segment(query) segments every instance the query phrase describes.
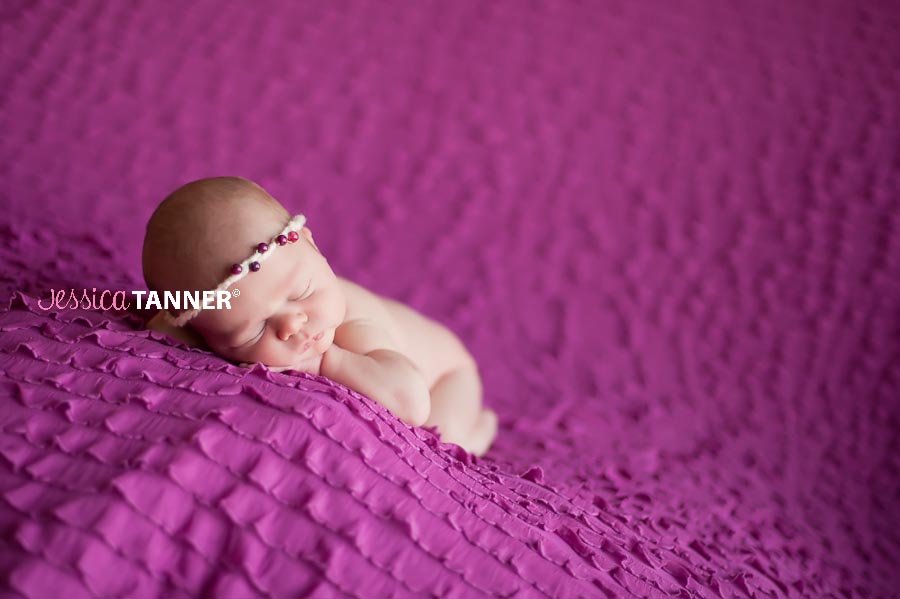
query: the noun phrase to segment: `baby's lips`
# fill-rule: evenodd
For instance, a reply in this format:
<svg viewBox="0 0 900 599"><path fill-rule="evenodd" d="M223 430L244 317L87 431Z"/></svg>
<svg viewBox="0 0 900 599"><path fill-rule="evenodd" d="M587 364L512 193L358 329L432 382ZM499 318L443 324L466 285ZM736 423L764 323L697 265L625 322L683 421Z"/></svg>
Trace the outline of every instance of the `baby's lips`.
<svg viewBox="0 0 900 599"><path fill-rule="evenodd" d="M324 335L324 333L318 333L314 338L315 341L317 341L321 339Z"/></svg>

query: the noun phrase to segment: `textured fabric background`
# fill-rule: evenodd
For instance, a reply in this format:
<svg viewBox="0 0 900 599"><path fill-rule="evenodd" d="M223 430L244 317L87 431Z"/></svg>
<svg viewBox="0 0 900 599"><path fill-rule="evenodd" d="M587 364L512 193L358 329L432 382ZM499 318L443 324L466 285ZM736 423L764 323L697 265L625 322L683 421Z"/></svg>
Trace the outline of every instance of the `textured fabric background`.
<svg viewBox="0 0 900 599"><path fill-rule="evenodd" d="M295 596L898 597L900 540L900 6L893 2L427 2L33 2L7 0L0 4L0 275L3 281L0 320L0 569L4 591L27 596ZM143 331L135 316L89 310L45 311L36 302L54 288L141 288L139 257L144 224L161 197L188 180L224 173L252 178L294 211L302 211L337 273L411 305L455 330L480 362L488 405L499 412L501 429L495 447L480 461L403 424L372 402L320 379L243 370Z"/></svg>

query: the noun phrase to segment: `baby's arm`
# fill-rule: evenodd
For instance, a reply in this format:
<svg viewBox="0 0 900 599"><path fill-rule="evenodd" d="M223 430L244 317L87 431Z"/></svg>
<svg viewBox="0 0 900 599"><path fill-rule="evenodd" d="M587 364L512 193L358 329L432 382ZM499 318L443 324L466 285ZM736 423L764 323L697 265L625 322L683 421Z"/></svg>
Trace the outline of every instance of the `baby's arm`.
<svg viewBox="0 0 900 599"><path fill-rule="evenodd" d="M321 374L374 399L402 420L414 426L421 426L428 419L431 407L429 390L423 377L410 360L400 353L387 331L381 326L370 320L357 320L344 323L336 330L333 345L324 354L321 366Z"/></svg>

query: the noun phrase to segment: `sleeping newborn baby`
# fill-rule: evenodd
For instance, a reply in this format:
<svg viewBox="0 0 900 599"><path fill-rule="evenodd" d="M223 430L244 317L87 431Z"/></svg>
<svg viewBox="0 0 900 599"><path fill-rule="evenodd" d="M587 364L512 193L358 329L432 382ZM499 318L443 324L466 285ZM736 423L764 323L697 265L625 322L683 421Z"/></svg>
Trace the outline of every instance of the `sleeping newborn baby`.
<svg viewBox="0 0 900 599"><path fill-rule="evenodd" d="M207 348L229 360L245 364L259 362L274 370L297 370L325 376L370 397L412 426L437 426L443 441L454 443L477 455L484 455L497 434L497 414L482 407L482 387L475 361L453 332L400 303L378 295L334 274L301 216L292 217L279 202L252 181L234 177L218 177L190 182L171 193L159 206L148 222L142 257L144 275L148 288L163 296L164 291L240 290L230 301L231 309L180 310L162 311L147 325L193 345Z"/></svg>

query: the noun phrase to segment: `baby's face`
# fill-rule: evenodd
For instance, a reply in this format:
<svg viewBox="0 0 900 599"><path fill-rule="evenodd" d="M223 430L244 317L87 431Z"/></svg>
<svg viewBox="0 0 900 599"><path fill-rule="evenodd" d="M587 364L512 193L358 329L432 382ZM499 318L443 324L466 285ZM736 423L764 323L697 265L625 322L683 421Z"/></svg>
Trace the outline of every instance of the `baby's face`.
<svg viewBox="0 0 900 599"><path fill-rule="evenodd" d="M278 247L268 259L262 262L259 271L249 273L229 289L232 293L230 310L203 310L190 324L202 335L211 349L226 358L240 362L260 362L271 367L296 367L323 354L333 343L335 330L344 320L346 313L346 300L339 282L328 263L315 246L309 229L304 227L297 242ZM239 296L234 296L234 289L239 290Z"/></svg>

